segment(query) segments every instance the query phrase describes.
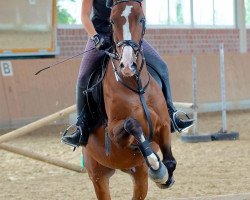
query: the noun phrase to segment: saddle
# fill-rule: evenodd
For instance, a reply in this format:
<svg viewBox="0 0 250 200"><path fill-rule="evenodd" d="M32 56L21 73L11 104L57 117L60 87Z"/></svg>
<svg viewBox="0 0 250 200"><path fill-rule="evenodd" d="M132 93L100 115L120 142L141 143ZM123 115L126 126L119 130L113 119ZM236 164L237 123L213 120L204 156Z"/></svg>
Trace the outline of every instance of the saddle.
<svg viewBox="0 0 250 200"><path fill-rule="evenodd" d="M104 101L103 91L102 82L105 76L109 60L109 56L105 56L102 62L102 65L95 69L89 78L88 82L86 96L87 94L87 101L89 109L92 115L92 118L95 119L97 124L106 124L107 122L107 118L105 110Z"/></svg>
<svg viewBox="0 0 250 200"><path fill-rule="evenodd" d="M88 81L88 90L87 94L88 104L89 109L91 112L93 119L97 119L97 123L100 124L107 124L107 116L105 111L104 100L102 82L105 76L107 67L109 60L109 56L105 56L104 61L103 59L103 64L92 73ZM147 65L147 70L156 81L160 87L161 89L163 86L162 81L159 74L158 73L152 66Z"/></svg>

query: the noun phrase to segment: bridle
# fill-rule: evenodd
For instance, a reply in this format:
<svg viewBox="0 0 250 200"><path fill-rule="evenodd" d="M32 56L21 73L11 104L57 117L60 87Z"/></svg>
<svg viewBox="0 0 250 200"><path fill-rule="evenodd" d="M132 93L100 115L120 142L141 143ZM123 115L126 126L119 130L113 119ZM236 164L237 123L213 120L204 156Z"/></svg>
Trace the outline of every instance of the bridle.
<svg viewBox="0 0 250 200"><path fill-rule="evenodd" d="M148 81L145 86L142 86L142 82L140 76L142 70L145 64L145 58L143 52L142 43L146 28L145 24L146 22L144 16L140 21L142 24L142 28L141 37L138 43L132 40L126 40L115 42L113 42L113 47L114 53L111 53L107 54L111 57L111 61L116 80L130 90L138 94L139 94L140 100L141 101L144 112L147 119L149 130L150 131L149 138L149 142L151 142L153 137L153 127L151 118L150 113L143 95L145 92L150 82L150 76L148 73ZM119 61L121 61L122 57L117 50L117 46L118 48L122 47L122 52L121 50L122 53L125 46L130 46L133 50L137 59L140 54L142 59L141 63L140 68L136 68L136 73L132 76L134 76L137 82L137 88L135 88L131 86L122 79L119 74L116 66L114 62L114 60ZM129 1L137 2L141 4L142 0L119 0L114 2L113 3L111 7L113 7L124 2L131 2ZM114 23L111 21L112 27ZM120 68L121 66L121 62L119 66Z"/></svg>
<svg viewBox="0 0 250 200"><path fill-rule="evenodd" d="M139 43L136 42L132 40L127 40L119 41L115 43L113 43L113 50L115 51L114 54L116 56L111 57L111 60L113 68L115 72L117 78L118 72L117 67L115 67L114 60L121 61L122 57L118 52L116 47L120 48L121 46L122 48L121 55L123 52L124 47L129 46L132 48L135 55L137 61L138 56L141 55L142 61L139 69L137 69L137 71L135 75L139 77L145 63L145 57L144 57L142 45L143 39L145 32L146 27L145 26L145 18L142 18L140 22L142 23L142 28L141 37ZM119 66L120 68L121 66L121 62ZM111 23L112 25L112 22Z"/></svg>
<svg viewBox="0 0 250 200"><path fill-rule="evenodd" d="M122 51L120 52L124 53L123 52L124 47L129 46L132 48L136 58L136 61L139 54L140 54L142 58L141 67L140 65L139 71L137 68L137 74L136 72L135 76L140 76L141 71L145 63L145 58L143 52L142 46L143 38L145 33L146 27L146 21L144 16L140 21L141 24L142 22L142 30L140 39L139 43L138 43L133 40L124 40L116 42L117 43L113 42L113 50L115 51L111 57L112 64L114 67L115 73L117 73L117 67L115 67L114 62L114 60L121 61L122 57L118 52L117 50L117 46L118 48L122 47ZM112 8L117 5L124 2L131 2L129 1L137 2L141 4L142 0L119 0L112 3ZM113 27L114 23L111 19L111 24ZM119 66L120 68L120 65Z"/></svg>

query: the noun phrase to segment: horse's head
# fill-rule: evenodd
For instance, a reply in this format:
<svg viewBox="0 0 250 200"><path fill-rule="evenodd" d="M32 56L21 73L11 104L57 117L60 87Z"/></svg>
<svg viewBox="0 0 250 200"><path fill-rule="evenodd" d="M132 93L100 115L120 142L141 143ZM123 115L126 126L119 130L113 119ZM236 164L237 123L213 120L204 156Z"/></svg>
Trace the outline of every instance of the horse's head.
<svg viewBox="0 0 250 200"><path fill-rule="evenodd" d="M127 77L135 75L138 70L138 66L143 63L142 60L143 56L142 51L142 41L145 30L145 19L141 5L141 0L114 0L112 7L111 18L110 18L113 30L113 38L117 56L118 54L119 65L118 69L123 75Z"/></svg>

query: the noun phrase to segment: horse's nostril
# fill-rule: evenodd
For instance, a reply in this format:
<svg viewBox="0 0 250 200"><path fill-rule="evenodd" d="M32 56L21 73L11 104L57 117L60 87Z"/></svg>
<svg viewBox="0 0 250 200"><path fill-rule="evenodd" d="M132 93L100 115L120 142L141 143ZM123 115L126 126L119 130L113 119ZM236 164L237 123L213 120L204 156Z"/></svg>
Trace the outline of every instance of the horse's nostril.
<svg viewBox="0 0 250 200"><path fill-rule="evenodd" d="M137 67L137 65L134 61L131 67L134 69L138 68Z"/></svg>
<svg viewBox="0 0 250 200"><path fill-rule="evenodd" d="M120 64L121 69L125 67L123 63Z"/></svg>

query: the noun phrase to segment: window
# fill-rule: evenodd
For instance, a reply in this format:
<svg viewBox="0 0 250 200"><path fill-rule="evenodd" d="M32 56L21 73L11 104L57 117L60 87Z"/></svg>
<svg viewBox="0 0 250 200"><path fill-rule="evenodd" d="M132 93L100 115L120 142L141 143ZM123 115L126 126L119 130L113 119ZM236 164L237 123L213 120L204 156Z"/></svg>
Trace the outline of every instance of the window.
<svg viewBox="0 0 250 200"><path fill-rule="evenodd" d="M246 14L246 25L249 26L250 26L250 0L245 0L245 4Z"/></svg>
<svg viewBox="0 0 250 200"><path fill-rule="evenodd" d="M204 1L198 0L193 0L194 12L194 25L207 26L233 26L234 24L234 0L208 0Z"/></svg>
<svg viewBox="0 0 250 200"><path fill-rule="evenodd" d="M193 12L194 20L193 18L194 23L194 27L196 25L203 25L207 26L209 25L213 25L213 0L207 0L203 1L199 0L193 0Z"/></svg>
<svg viewBox="0 0 250 200"><path fill-rule="evenodd" d="M81 24L81 6L82 0L57 0L57 10L58 24L69 24L67 25L74 24Z"/></svg>
<svg viewBox="0 0 250 200"><path fill-rule="evenodd" d="M163 25L168 24L168 1L166 0L146 0L146 16L147 24L156 25Z"/></svg>
<svg viewBox="0 0 250 200"><path fill-rule="evenodd" d="M234 4L235 0L144 0L146 7L146 17L148 25L165 26L170 26L177 27L175 26L200 27L231 27L235 26L235 6ZM81 24L81 4L82 0L57 0L58 12L58 19L59 24ZM250 0L245 0L246 8L246 19L248 24L250 25Z"/></svg>
<svg viewBox="0 0 250 200"><path fill-rule="evenodd" d="M235 16L234 15L234 0L214 0L214 25L225 26L232 26L235 24L234 21Z"/></svg>
<svg viewBox="0 0 250 200"><path fill-rule="evenodd" d="M234 0L146 0L146 14L148 25L152 25L183 26L218 26L235 26L235 11ZM250 0L246 0L249 1L250 5Z"/></svg>
<svg viewBox="0 0 250 200"><path fill-rule="evenodd" d="M191 25L190 3L190 1L184 0L173 0L169 1L169 24L172 25Z"/></svg>

